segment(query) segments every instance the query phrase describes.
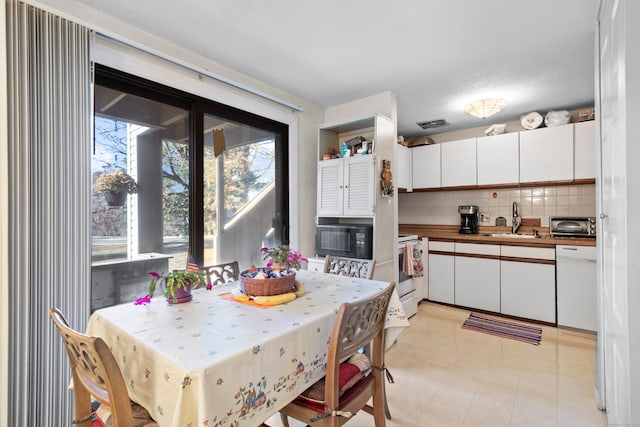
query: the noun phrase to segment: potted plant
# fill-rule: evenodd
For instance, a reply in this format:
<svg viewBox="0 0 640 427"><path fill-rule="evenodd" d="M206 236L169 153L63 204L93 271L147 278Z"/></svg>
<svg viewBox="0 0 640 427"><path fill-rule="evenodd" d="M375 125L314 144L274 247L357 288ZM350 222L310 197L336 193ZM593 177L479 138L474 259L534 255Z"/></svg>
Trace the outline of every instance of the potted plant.
<svg viewBox="0 0 640 427"><path fill-rule="evenodd" d="M126 173L121 171L114 171L116 172L103 173L98 176L93 186L94 190L99 193L103 193L109 206L123 206L127 194L136 193L139 189L138 185L132 177Z"/></svg>
<svg viewBox="0 0 640 427"><path fill-rule="evenodd" d="M164 283L165 289L164 296L169 303L173 304L187 302L192 299L191 290L203 285L208 290L212 290L212 285L207 282L207 277L205 271L195 270L175 270L166 274L160 274L156 272L149 273L152 277L148 290L148 295L135 301L135 305L145 305L149 303L155 291L158 282Z"/></svg>
<svg viewBox="0 0 640 427"><path fill-rule="evenodd" d="M274 248L269 248L265 247L261 248L264 260L268 260L266 267L271 268L288 269L292 268L296 270L299 270L301 266L301 262L308 262L307 258L303 257L299 251L290 249L288 245L281 245Z"/></svg>

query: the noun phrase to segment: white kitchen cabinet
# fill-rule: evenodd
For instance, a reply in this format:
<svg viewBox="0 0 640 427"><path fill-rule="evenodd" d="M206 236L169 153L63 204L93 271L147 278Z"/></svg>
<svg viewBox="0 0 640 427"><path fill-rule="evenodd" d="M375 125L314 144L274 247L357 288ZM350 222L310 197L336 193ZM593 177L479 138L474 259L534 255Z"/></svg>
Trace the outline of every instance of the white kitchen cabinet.
<svg viewBox="0 0 640 427"><path fill-rule="evenodd" d="M455 255L455 304L465 307L480 309L496 312L500 312L500 260L469 257L462 255Z"/></svg>
<svg viewBox="0 0 640 427"><path fill-rule="evenodd" d="M501 260L500 268L501 276L501 313L531 319L554 323L556 319L555 306L555 265L530 262L513 261Z"/></svg>
<svg viewBox="0 0 640 427"><path fill-rule="evenodd" d="M499 258L500 252L500 245L492 245L461 243L455 243L455 304L465 307L500 312L500 262Z"/></svg>
<svg viewBox="0 0 640 427"><path fill-rule="evenodd" d="M596 166L595 155L596 151L595 138L595 121L588 121L574 124L574 150L575 172L575 179L595 179Z"/></svg>
<svg viewBox="0 0 640 427"><path fill-rule="evenodd" d="M574 170L573 125L563 125L559 126L537 129L520 132L519 156L520 174L520 182L570 181L574 179Z"/></svg>
<svg viewBox="0 0 640 427"><path fill-rule="evenodd" d="M428 292L429 300L451 304L455 304L455 294L454 243L449 242L429 241L428 271ZM440 253L431 253L435 251Z"/></svg>
<svg viewBox="0 0 640 427"><path fill-rule="evenodd" d="M459 140L443 143L441 144L441 187L468 186L473 186L477 185L476 165L476 138L468 138L470 139Z"/></svg>
<svg viewBox="0 0 640 427"><path fill-rule="evenodd" d="M374 180L373 176L375 167L373 154L353 157L319 161L318 169L317 214L321 216L373 216L375 205Z"/></svg>
<svg viewBox="0 0 640 427"><path fill-rule="evenodd" d="M413 187L412 180L412 149L401 145L397 143L397 164L395 170L395 184L397 188L402 188L412 192Z"/></svg>
<svg viewBox="0 0 640 427"><path fill-rule="evenodd" d="M412 179L413 189L441 188L441 144L431 144L412 148Z"/></svg>
<svg viewBox="0 0 640 427"><path fill-rule="evenodd" d="M519 181L519 132L514 132L500 135L481 137L477 138L477 181L478 185L506 184L517 184Z"/></svg>
<svg viewBox="0 0 640 427"><path fill-rule="evenodd" d="M383 160L389 160L392 167L392 174L396 172L393 168L396 163L396 131L394 121L380 114L369 114L361 116L346 117L342 120L320 125L318 129L317 198L316 211L318 224L363 223L373 225L373 259L377 262L373 279L398 282L397 249L396 244L391 244L397 237L397 205L381 191L380 180L383 168ZM326 156L337 151L348 141L366 140L373 152L365 155L361 154L335 159L323 160Z"/></svg>

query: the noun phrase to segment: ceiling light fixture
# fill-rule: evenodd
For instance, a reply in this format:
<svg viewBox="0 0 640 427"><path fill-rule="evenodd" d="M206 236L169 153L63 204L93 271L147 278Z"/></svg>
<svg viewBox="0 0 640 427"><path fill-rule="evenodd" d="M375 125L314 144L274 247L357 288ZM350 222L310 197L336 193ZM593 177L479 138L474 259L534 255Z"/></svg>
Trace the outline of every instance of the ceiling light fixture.
<svg viewBox="0 0 640 427"><path fill-rule="evenodd" d="M470 103L465 105L465 112L473 116L478 117L483 119L493 115L501 111L506 105L506 99L482 99Z"/></svg>

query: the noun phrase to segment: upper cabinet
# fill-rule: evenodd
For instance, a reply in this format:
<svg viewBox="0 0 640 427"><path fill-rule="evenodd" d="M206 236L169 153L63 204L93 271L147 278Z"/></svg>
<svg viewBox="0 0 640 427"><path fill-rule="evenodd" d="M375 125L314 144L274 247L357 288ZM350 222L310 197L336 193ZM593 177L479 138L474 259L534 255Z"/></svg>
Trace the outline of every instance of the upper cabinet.
<svg viewBox="0 0 640 427"><path fill-rule="evenodd" d="M441 187L467 186L473 186L477 185L476 167L476 138L471 138L462 140L453 141L440 144L441 146Z"/></svg>
<svg viewBox="0 0 640 427"><path fill-rule="evenodd" d="M426 145L412 148L412 181L414 189L439 188L441 187L441 144L435 144L431 145Z"/></svg>
<svg viewBox="0 0 640 427"><path fill-rule="evenodd" d="M477 184L482 185L505 184L517 184L519 181L519 133L515 132L500 135L481 137L477 138Z"/></svg>
<svg viewBox="0 0 640 427"><path fill-rule="evenodd" d="M571 182L575 180L593 180L595 176L595 156L596 152L595 137L595 120L571 124L454 141L422 146L409 149L412 168L412 180L408 183L403 175L399 175L402 183L399 187L414 190L418 190L457 187L532 184L551 182ZM407 160L402 160L398 162L399 174L405 173ZM403 159L407 150L406 147L398 147L399 158Z"/></svg>
<svg viewBox="0 0 640 427"><path fill-rule="evenodd" d="M335 159L319 162L318 169L317 213L321 216L373 216L375 205L374 185L372 185L374 170L374 156L359 156L342 159Z"/></svg>
<svg viewBox="0 0 640 427"><path fill-rule="evenodd" d="M595 140L595 121L588 121L574 124L574 149L575 171L575 179L595 179L596 166L595 155L596 151Z"/></svg>
<svg viewBox="0 0 640 427"><path fill-rule="evenodd" d="M395 170L397 171L395 180L397 188L402 188L412 192L413 187L412 176L412 169L411 148L410 148L397 144L397 164Z"/></svg>
<svg viewBox="0 0 640 427"><path fill-rule="evenodd" d="M573 125L560 126L543 128L520 132L520 182L570 181L574 180L574 172Z"/></svg>

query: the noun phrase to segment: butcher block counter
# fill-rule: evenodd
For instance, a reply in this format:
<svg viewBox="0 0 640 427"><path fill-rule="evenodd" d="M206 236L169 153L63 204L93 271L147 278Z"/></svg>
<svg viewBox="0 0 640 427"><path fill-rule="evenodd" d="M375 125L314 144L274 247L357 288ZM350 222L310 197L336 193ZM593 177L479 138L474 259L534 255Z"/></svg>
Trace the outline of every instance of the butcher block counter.
<svg viewBox="0 0 640 427"><path fill-rule="evenodd" d="M524 235L524 237L510 237L489 236L493 234L511 233L511 226L480 226L478 234L459 234L457 225L434 225L412 224L399 224L399 234L414 234L419 236L420 238L425 237L436 240L477 243L507 244L514 246L529 246L552 247L556 245L595 246L596 243L594 238L586 238L556 237L550 236L548 227L520 227L517 234ZM534 234L533 229L538 231L540 238L527 237L525 236Z"/></svg>

